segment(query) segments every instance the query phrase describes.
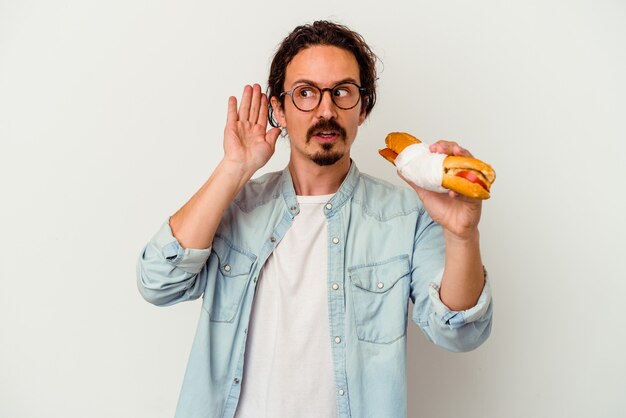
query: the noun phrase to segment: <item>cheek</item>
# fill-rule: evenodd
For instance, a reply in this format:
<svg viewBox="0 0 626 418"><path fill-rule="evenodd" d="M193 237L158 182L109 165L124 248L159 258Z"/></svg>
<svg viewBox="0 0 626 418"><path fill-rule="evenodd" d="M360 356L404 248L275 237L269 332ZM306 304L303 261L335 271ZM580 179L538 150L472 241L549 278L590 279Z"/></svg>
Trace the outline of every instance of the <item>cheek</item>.
<svg viewBox="0 0 626 418"><path fill-rule="evenodd" d="M285 115L285 125L284 125L287 129L289 134L292 139L297 138L304 137L308 129L313 123L310 118L308 114L301 112L291 112L287 111Z"/></svg>
<svg viewBox="0 0 626 418"><path fill-rule="evenodd" d="M300 120L302 117L301 112L294 108L292 104L290 102L289 104L285 103L285 106L283 114L285 121L289 126L298 124Z"/></svg>
<svg viewBox="0 0 626 418"><path fill-rule="evenodd" d="M360 113L355 113L355 114L351 116L351 123L349 124L352 130L353 129L355 133L357 131L359 126L363 123L364 119L363 115Z"/></svg>
<svg viewBox="0 0 626 418"><path fill-rule="evenodd" d="M293 114L288 118L289 126L293 131L305 131L308 127L308 120L305 115L299 114Z"/></svg>

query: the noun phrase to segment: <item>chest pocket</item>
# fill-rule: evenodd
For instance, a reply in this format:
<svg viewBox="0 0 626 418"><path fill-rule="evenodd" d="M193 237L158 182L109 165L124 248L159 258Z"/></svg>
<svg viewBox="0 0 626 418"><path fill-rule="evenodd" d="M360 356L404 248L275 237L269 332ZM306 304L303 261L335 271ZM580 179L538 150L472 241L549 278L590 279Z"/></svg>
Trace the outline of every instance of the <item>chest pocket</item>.
<svg viewBox="0 0 626 418"><path fill-rule="evenodd" d="M218 322L232 322L241 304L250 275L250 273L256 257L250 253L245 252L230 245L220 237L216 236L212 245L212 251L217 258L215 267L216 273L213 280L212 276L208 279L214 281L213 293L205 292L204 308L209 312L210 320ZM207 289L211 286L207 283Z"/></svg>
<svg viewBox="0 0 626 418"><path fill-rule="evenodd" d="M408 256L402 255L382 262L369 264L352 268L348 270L351 283L352 298L357 334L359 340L377 343L390 343L406 335L407 316L410 282L410 266Z"/></svg>

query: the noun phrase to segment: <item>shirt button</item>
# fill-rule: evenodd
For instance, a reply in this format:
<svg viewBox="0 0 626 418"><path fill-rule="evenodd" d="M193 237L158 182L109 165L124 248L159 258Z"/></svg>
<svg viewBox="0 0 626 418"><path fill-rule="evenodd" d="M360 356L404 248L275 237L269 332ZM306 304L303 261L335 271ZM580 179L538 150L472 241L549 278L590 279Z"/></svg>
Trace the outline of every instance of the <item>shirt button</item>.
<svg viewBox="0 0 626 418"><path fill-rule="evenodd" d="M274 243L276 242L276 239L273 235L270 239L271 242Z"/></svg>
<svg viewBox="0 0 626 418"><path fill-rule="evenodd" d="M338 392L339 395L342 396L345 394L345 393L343 389L339 389Z"/></svg>
<svg viewBox="0 0 626 418"><path fill-rule="evenodd" d="M341 341L341 339L338 335L336 338L335 336L335 340L334 338L335 343L339 344Z"/></svg>
<svg viewBox="0 0 626 418"><path fill-rule="evenodd" d="M378 282L377 285L378 288L381 289L385 286L384 285L382 282Z"/></svg>
<svg viewBox="0 0 626 418"><path fill-rule="evenodd" d="M239 384L240 382L241 381L237 378L234 378L233 382L235 383L233 384Z"/></svg>
<svg viewBox="0 0 626 418"><path fill-rule="evenodd" d="M327 203L329 204L325 204L327 205L325 206L327 210L331 210L333 206L331 205L333 204Z"/></svg>
<svg viewBox="0 0 626 418"><path fill-rule="evenodd" d="M289 209L293 212L295 212L297 209L297 207L295 206L293 206Z"/></svg>
<svg viewBox="0 0 626 418"><path fill-rule="evenodd" d="M338 244L339 243L339 239L336 237L335 236L332 240L332 241L334 244Z"/></svg>
<svg viewBox="0 0 626 418"><path fill-rule="evenodd" d="M229 272L231 271L231 266L229 265L225 265L224 267L224 271Z"/></svg>
<svg viewBox="0 0 626 418"><path fill-rule="evenodd" d="M332 289L334 290L338 290L339 289L339 285L337 283L333 283L332 285Z"/></svg>

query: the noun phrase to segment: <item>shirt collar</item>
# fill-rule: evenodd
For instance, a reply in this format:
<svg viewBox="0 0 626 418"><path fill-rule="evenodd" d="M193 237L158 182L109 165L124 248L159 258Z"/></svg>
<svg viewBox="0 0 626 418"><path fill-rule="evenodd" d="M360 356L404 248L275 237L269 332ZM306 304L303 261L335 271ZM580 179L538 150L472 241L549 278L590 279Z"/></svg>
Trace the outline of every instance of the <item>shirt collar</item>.
<svg viewBox="0 0 626 418"><path fill-rule="evenodd" d="M337 211L351 198L357 185L360 174L360 172L352 159L349 171L338 190L330 200L325 208L325 213L328 217L333 215ZM285 167L281 174L282 188L282 192L285 204L292 217L295 217L300 211L296 196L292 178L288 167Z"/></svg>

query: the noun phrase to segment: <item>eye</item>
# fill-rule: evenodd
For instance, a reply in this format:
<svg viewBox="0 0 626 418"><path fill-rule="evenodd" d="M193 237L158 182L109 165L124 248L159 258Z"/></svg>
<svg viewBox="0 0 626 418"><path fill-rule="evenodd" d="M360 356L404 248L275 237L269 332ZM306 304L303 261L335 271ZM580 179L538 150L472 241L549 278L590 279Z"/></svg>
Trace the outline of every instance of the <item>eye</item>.
<svg viewBox="0 0 626 418"><path fill-rule="evenodd" d="M316 96L316 92L314 88L309 86L304 86L297 88L295 91L296 96L300 98L307 99L313 98Z"/></svg>
<svg viewBox="0 0 626 418"><path fill-rule="evenodd" d="M338 86L333 89L333 96L339 98L343 98L348 97L353 94L353 92L351 86L347 86L341 85L343 86Z"/></svg>

